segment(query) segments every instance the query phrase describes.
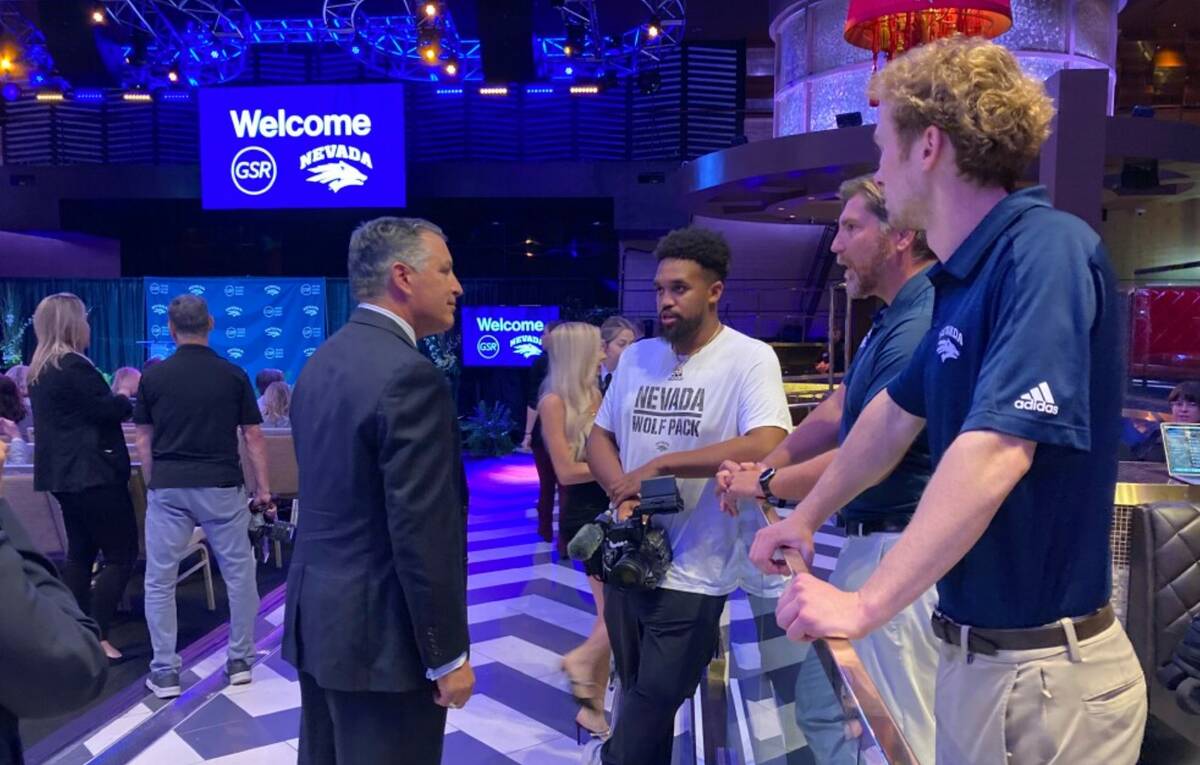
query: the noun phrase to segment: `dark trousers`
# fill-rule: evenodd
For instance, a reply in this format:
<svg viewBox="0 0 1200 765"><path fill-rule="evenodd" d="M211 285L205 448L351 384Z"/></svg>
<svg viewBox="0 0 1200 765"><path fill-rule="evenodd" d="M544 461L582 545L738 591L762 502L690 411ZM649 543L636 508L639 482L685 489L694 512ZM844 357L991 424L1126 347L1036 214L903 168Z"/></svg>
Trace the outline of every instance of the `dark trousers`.
<svg viewBox="0 0 1200 765"><path fill-rule="evenodd" d="M312 676L305 672L299 672L302 708L298 765L389 765L441 765L447 710L434 702L432 684L429 688L406 693L360 692L336 691L320 687Z"/></svg>
<svg viewBox="0 0 1200 765"><path fill-rule="evenodd" d="M531 448L539 481L539 488L537 504L538 532L543 539L550 541L553 537L553 516L556 487L559 494L560 509L562 505L562 490L558 487L556 476L551 458L540 436L535 436L531 441ZM535 421L534 428L540 428L540 419ZM566 549L562 543L559 549Z"/></svg>
<svg viewBox="0 0 1200 765"><path fill-rule="evenodd" d="M663 765L671 762L675 715L679 707L695 692L704 669L713 657L718 641L719 620L726 598L659 589L648 591L627 591L605 586L605 619L621 683L622 693L612 737L603 747L603 764L608 765Z"/></svg>
<svg viewBox="0 0 1200 765"><path fill-rule="evenodd" d="M128 486L122 484L90 488L77 492L53 492L60 505L68 540L67 560L63 568L62 579L75 596L81 610L91 616L99 626L102 639L106 639L117 605L125 590L138 554L138 529ZM93 580L92 571L99 552L103 554L103 565Z"/></svg>

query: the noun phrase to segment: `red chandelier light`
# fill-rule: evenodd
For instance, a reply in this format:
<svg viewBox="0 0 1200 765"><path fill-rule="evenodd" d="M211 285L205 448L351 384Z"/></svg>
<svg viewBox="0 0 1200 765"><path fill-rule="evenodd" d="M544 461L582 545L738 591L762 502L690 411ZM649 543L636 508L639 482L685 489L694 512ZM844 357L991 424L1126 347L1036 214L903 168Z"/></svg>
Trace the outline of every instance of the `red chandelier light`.
<svg viewBox="0 0 1200 765"><path fill-rule="evenodd" d="M956 34L994 38L1009 30L1012 25L1011 0L850 0L843 38L852 45L872 51L875 58L882 52L889 61L896 55L931 41Z"/></svg>

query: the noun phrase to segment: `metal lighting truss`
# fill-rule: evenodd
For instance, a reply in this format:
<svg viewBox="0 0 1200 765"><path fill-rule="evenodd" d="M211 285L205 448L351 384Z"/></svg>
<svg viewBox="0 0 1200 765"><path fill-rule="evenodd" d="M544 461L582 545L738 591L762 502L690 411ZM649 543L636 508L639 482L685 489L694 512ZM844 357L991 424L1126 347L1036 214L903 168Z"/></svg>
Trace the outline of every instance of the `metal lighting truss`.
<svg viewBox="0 0 1200 765"><path fill-rule="evenodd" d="M426 81L457 81L480 78L481 64L478 41L466 41L460 39L451 14L443 2L438 2L438 14L428 18L423 12L424 2L401 0L402 14L371 17L362 11L363 0L325 0L322 15L327 36L369 68L395 79ZM433 62L425 60L421 55L422 42L436 40L438 55ZM443 67L452 61L459 67L456 75L448 75Z"/></svg>
<svg viewBox="0 0 1200 765"><path fill-rule="evenodd" d="M106 13L115 25L145 42L145 61L130 60L128 73L137 85L166 85L166 71L177 68L181 83L196 85L225 82L237 78L246 63L251 27L250 16L239 0L103 0Z"/></svg>
<svg viewBox="0 0 1200 765"><path fill-rule="evenodd" d="M559 10L566 27L582 26L586 43L582 51L572 51L570 58L590 66L598 77L609 71L619 76L627 76L658 66L664 54L681 43L685 28L686 8L684 0L640 0L647 11L647 23L639 25L625 32L618 40L602 35L599 24L598 0L562 0ZM567 40L558 38L542 39L542 52L549 60L567 56L562 48ZM652 37L648 32L650 19L657 22L658 34Z"/></svg>
<svg viewBox="0 0 1200 765"><path fill-rule="evenodd" d="M0 34L15 43L18 50L15 58L20 65L12 80L23 79L33 84L46 84L54 65L43 34L23 13L21 6L26 4L19 0L0 0ZM40 75L41 82L35 81L35 75Z"/></svg>

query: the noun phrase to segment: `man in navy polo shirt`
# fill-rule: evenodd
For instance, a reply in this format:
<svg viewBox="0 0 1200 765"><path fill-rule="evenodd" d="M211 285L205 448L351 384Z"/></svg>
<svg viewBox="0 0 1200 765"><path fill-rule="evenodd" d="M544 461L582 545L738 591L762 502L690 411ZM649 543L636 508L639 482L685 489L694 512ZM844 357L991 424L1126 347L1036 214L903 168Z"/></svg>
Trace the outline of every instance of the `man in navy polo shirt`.
<svg viewBox="0 0 1200 765"><path fill-rule="evenodd" d="M859 590L847 593L806 574L796 576L777 608L777 620L794 640L826 636L859 637L879 627L936 581L940 604L931 626L942 643L937 686L937 761L946 763L1137 762L1147 711L1145 681L1131 646L1110 606L1109 534L1115 481L1124 362L1114 275L1099 237L1079 219L1052 209L1042 188L1012 191L1049 132L1053 106L1040 82L1024 74L1007 49L981 40L955 37L920 47L889 64L871 83L871 96L882 102L875 137L881 151L879 180L895 225L923 228L940 263L929 274L936 296L932 327L905 371L866 408L833 462L797 511L824 517L889 473L924 426L937 468L905 533ZM811 534L789 520L760 532L751 555L763 562L780 546L798 547L811 556Z"/></svg>
<svg viewBox="0 0 1200 765"><path fill-rule="evenodd" d="M844 204L831 248L846 271L846 290L850 299L877 297L887 305L876 314L872 327L855 354L842 385L802 421L762 463L725 463L716 478L725 504L733 512L737 500L799 500L809 492L868 403L904 369L929 328L933 306L933 287L923 273L935 262L922 232L890 226L882 190L868 177L846 180L839 192ZM939 657L929 626L937 595L932 587L880 629L854 643L865 667L921 764L934 762L934 685ZM857 588L873 573L884 553L895 545L914 512L932 471L927 441L920 436L889 477L849 502L837 516L848 537L829 580L842 589ZM801 669L795 696L797 720L814 755L822 765L858 761L858 742L844 736L844 715L814 654L809 653ZM814 533L824 519L810 527Z"/></svg>

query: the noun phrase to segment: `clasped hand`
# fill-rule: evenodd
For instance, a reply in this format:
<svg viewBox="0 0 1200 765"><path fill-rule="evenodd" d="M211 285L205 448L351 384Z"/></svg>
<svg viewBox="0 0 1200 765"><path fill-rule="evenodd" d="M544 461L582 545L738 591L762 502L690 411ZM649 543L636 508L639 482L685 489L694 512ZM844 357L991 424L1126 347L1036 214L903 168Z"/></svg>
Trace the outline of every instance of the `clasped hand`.
<svg viewBox="0 0 1200 765"><path fill-rule="evenodd" d="M761 490L757 479L767 467L765 464L756 462L739 462L727 460L721 464L716 476L716 493L721 511L731 516L738 515L738 501L743 500L756 500L761 498Z"/></svg>

